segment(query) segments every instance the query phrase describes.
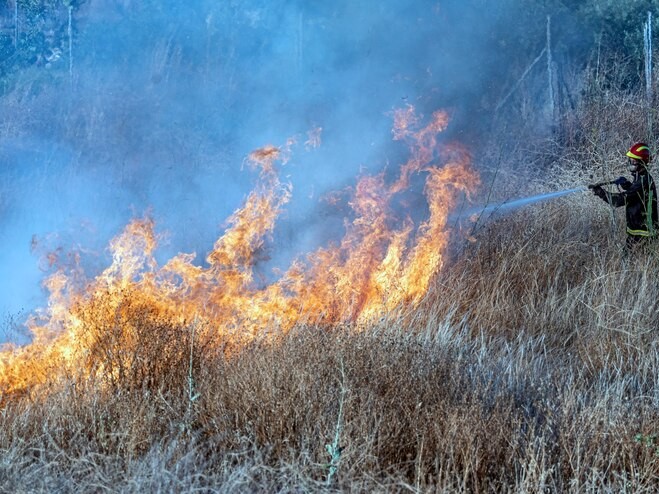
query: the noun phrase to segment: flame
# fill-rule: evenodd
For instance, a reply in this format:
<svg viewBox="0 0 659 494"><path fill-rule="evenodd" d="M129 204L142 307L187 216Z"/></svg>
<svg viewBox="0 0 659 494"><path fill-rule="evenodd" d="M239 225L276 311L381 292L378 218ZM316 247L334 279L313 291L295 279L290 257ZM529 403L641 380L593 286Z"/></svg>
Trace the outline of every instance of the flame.
<svg viewBox="0 0 659 494"><path fill-rule="evenodd" d="M448 125L448 115L442 111L435 112L427 125L422 126L413 106L394 112L393 139L407 142L411 155L394 181L387 180L385 173L360 178L348 203L353 213L345 226L345 234L339 242L294 260L275 282L257 284L254 271L275 228L276 220L291 197L291 185L280 180L276 164L287 161L293 141L280 148L269 145L250 154L249 165L259 170L258 182L241 207L227 221L227 228L207 256L205 265L194 264L195 254L179 254L160 267L153 256L159 242L151 218L135 219L109 244L113 263L93 280L82 283L78 270L56 272L44 282L50 293L48 308L35 314L27 323L33 335L32 343L23 347L7 345L0 354L0 389L9 392L26 389L73 371L103 372L116 379L125 371L121 366L106 368L88 358L99 345L99 334L116 334L125 348L136 345L141 332L132 315L154 319L165 328L182 327L201 320L201 326L238 346L272 330L286 332L299 323L337 324L345 322L366 323L405 304L416 304L423 298L432 279L441 268L449 236L448 215L458 197L470 194L480 181L470 165L470 154L458 144L440 146L438 136ZM401 210L396 198L409 187L412 175L424 174L428 214L424 222L415 221ZM319 143L319 129L310 136L311 143Z"/></svg>

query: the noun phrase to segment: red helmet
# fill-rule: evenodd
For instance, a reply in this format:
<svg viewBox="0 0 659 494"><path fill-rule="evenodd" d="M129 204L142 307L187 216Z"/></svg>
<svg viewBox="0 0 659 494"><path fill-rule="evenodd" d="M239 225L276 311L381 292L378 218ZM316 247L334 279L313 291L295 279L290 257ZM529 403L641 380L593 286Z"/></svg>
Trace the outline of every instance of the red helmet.
<svg viewBox="0 0 659 494"><path fill-rule="evenodd" d="M651 159L650 151L646 143L640 142L632 145L629 150L626 154L627 157L642 161L644 164L648 164Z"/></svg>

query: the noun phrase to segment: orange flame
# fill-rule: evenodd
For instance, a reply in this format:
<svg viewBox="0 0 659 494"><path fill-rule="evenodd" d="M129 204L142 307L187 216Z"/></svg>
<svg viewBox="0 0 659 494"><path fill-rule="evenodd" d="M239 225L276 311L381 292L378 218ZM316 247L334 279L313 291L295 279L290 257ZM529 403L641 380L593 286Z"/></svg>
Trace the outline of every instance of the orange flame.
<svg viewBox="0 0 659 494"><path fill-rule="evenodd" d="M28 324L33 334L32 344L18 348L8 344L0 354L0 389L11 391L25 389L83 365L86 357L98 331L111 331L115 325L131 326L121 302L127 296L173 324L185 325L196 319L236 344L249 341L269 330L287 331L300 322L331 324L346 322L366 323L404 304L416 304L423 298L433 277L442 266L442 256L449 240L448 215L456 200L463 193L469 195L478 184L478 177L471 168L469 154L457 144L439 146L438 135L449 125L446 112L437 111L423 128L412 106L394 113L394 140L404 140L410 147L410 159L402 165L398 178L389 184L384 173L362 177L355 186L349 205L353 215L340 242L299 258L274 282L261 287L254 281L254 269L275 227L276 220L291 196L291 184L281 182L276 164L287 159L292 142L282 149L270 146L254 151L249 158L250 164L260 169L258 181L242 207L234 212L228 220L226 229L206 258L207 267L194 264L194 254L179 254L160 267L153 256L157 243L153 221L149 218L133 220L110 244L112 263L105 271L82 287L74 281L79 278L60 270L45 281L50 294L48 307L31 318ZM411 176L420 172L426 175L424 194L427 201L428 217L418 225L408 215L401 219L396 204L396 196L408 188ZM90 309L103 298L110 325L89 318ZM122 331L123 338L134 338L138 328ZM115 369L103 369L108 373L119 372Z"/></svg>

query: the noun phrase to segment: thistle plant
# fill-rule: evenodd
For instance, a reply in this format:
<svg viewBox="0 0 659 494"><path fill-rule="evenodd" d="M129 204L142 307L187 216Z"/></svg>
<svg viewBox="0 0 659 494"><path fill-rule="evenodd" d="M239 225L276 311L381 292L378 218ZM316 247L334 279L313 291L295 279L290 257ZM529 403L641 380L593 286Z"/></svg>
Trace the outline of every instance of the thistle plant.
<svg viewBox="0 0 659 494"><path fill-rule="evenodd" d="M332 443L325 446L327 452L330 456L330 463L327 465L329 470L326 483L330 486L336 473L339 465L342 449L340 445L340 439L343 426L343 408L347 389L345 385L346 380L345 375L345 371L343 359L341 358L340 363L341 381L341 385L339 403L339 410L335 430L334 439Z"/></svg>
<svg viewBox="0 0 659 494"><path fill-rule="evenodd" d="M189 407L201 396L196 391L195 383L193 375L193 365L194 343L195 330L198 323L198 319L196 317L190 329L191 333L190 340L190 354L189 358L188 381L188 391Z"/></svg>

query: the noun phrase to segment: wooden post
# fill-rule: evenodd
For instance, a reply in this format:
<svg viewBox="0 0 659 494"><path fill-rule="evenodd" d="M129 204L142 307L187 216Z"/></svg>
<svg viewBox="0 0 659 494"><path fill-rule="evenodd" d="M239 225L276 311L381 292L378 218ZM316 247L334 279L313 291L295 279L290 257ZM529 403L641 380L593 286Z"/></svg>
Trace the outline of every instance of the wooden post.
<svg viewBox="0 0 659 494"><path fill-rule="evenodd" d="M553 125L555 116L555 101L553 83L553 75L552 64L553 66L551 47L551 16L547 15L546 40L547 66L548 85L549 95L549 108L550 116Z"/></svg>
<svg viewBox="0 0 659 494"><path fill-rule="evenodd" d="M298 19L296 46L296 67L299 77L301 74L303 65L304 45L304 14L300 12Z"/></svg>
<svg viewBox="0 0 659 494"><path fill-rule="evenodd" d="M647 12L647 20L644 26L644 43L645 65L646 91L647 118L648 124L648 134L652 135L652 104L653 96L652 73L652 16L651 12Z"/></svg>
<svg viewBox="0 0 659 494"><path fill-rule="evenodd" d="M18 24L18 0L14 0L14 47L17 48L18 44L19 25Z"/></svg>
<svg viewBox="0 0 659 494"><path fill-rule="evenodd" d="M72 18L73 6L69 3L68 10L68 27L67 31L68 37L69 64L69 68L70 84L73 84L73 39Z"/></svg>

